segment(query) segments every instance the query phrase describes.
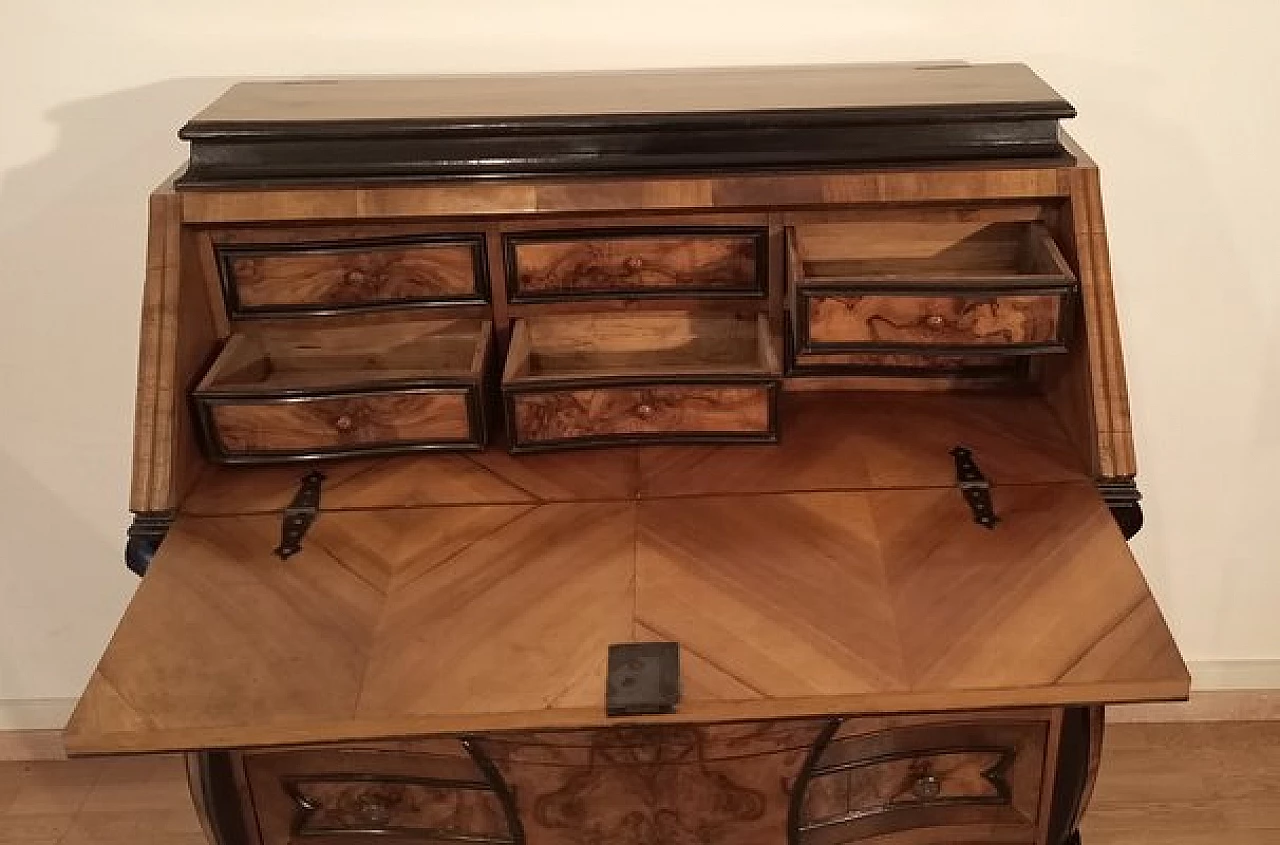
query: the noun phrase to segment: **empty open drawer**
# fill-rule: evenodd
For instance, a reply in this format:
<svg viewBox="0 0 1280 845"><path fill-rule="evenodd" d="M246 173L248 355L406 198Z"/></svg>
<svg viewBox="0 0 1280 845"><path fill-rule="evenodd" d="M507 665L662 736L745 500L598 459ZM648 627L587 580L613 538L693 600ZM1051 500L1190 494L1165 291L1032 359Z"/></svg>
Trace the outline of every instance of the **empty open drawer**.
<svg viewBox="0 0 1280 845"><path fill-rule="evenodd" d="M798 355L829 353L900 353L913 351L929 355L1026 355L1066 351L1068 300L1076 286L1075 277L1046 228L1038 223L947 223L875 222L799 226L789 231L788 255L795 347Z"/></svg>
<svg viewBox="0 0 1280 845"><path fill-rule="evenodd" d="M763 315L744 318L675 312L656 312L640 315L563 315L515 322L502 385L506 405L509 440L513 451L615 443L740 440L772 442L777 438L776 396L781 370L768 322Z"/></svg>
<svg viewBox="0 0 1280 845"><path fill-rule="evenodd" d="M210 458L223 463L267 462L442 448L478 449L485 443L483 373L492 333L488 320L440 320L338 328L273 328L233 336L194 393L197 413Z"/></svg>

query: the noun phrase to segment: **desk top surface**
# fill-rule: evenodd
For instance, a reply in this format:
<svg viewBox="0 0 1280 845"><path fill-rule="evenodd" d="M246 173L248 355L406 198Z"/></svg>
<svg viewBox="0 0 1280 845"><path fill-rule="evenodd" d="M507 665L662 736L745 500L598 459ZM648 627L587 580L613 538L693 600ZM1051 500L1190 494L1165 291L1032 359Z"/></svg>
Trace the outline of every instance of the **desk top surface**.
<svg viewBox="0 0 1280 845"><path fill-rule="evenodd" d="M769 112L808 110L859 111L933 109L973 112L1019 112L1066 118L1074 113L1067 101L1023 64L923 64L893 63L600 72L461 75L426 77L373 77L240 82L190 120L189 130L212 124L233 124L380 121L454 121L467 119L540 118Z"/></svg>
<svg viewBox="0 0 1280 845"><path fill-rule="evenodd" d="M1187 670L1127 546L1056 422L1040 400L1027 396L810 396L789 396L791 426L781 446L656 447L520 457L494 452L334 464L317 519L299 554L284 562L274 556L282 508L303 472L298 469L214 470L193 493L125 615L68 728L68 749L80 753L339 741L415 734L608 725L603 706L606 647L615 642L674 639L682 646L684 696L678 714L641 721L721 721L830 713L869 713L1167 699L1186 696ZM992 480L999 527L979 528L957 489L949 449L963 441Z"/></svg>

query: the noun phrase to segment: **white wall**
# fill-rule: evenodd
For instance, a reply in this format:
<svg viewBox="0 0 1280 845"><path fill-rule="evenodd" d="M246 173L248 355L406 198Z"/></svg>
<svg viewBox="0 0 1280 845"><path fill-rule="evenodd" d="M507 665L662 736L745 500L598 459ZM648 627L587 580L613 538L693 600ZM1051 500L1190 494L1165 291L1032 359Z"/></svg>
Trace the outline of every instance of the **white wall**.
<svg viewBox="0 0 1280 845"><path fill-rule="evenodd" d="M358 0L222 0L214 5L150 0L0 0L0 398L0 699L61 699L77 694L136 582L121 566L146 192L184 158L175 128L234 78L269 75L576 69L921 59L1027 60L1080 109L1070 128L1102 165L1149 523L1135 547L1184 649L1205 684L1280 682L1280 493L1280 286L1276 248L1280 183L1274 149L1280 133L1280 63L1273 57L1280 5L1269 0L1077 0L1051 3L1026 0L783 0L580 2L565 0Z"/></svg>

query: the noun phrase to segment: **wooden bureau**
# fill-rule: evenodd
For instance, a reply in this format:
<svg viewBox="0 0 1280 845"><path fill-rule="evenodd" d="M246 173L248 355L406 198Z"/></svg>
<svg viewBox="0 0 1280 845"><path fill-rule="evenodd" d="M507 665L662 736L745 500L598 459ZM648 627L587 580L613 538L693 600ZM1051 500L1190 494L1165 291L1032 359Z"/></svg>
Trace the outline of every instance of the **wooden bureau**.
<svg viewBox="0 0 1280 845"><path fill-rule="evenodd" d="M127 563L144 578L66 729L74 754L187 752L195 801L216 845L434 842L494 845L1069 845L1089 801L1107 704L1186 698L1187 670L1126 542L1142 520L1097 168L1057 125L1074 110L1023 65L894 65L239 84L183 128L192 160L151 196Z"/></svg>

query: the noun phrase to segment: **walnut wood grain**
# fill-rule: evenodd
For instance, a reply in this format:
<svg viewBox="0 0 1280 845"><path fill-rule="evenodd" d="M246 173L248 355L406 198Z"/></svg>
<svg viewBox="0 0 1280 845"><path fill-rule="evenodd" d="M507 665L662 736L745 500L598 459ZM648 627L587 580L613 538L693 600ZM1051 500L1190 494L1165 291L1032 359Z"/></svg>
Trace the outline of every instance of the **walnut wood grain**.
<svg viewBox="0 0 1280 845"><path fill-rule="evenodd" d="M764 295L766 280L762 276L762 233L647 234L639 230L613 236L578 234L512 236L507 243L514 278L513 301L586 294L619 294L644 295L682 293Z"/></svg>
<svg viewBox="0 0 1280 845"><path fill-rule="evenodd" d="M699 657L686 666L686 694L677 714L653 721L700 722L832 714L984 708L1177 698L1187 694L1187 672L1133 558L1090 482L994 486L992 497L1003 520L995 532L980 528L952 484L923 489L664 498L623 501L326 511L316 520L301 551L286 563L272 555L280 530L280 516L178 517L90 683L67 732L68 747L79 752L280 744L466 731L601 726L606 646L648 631Z"/></svg>
<svg viewBox="0 0 1280 845"><path fill-rule="evenodd" d="M339 450L344 451L370 447L438 443L467 443L475 437L466 390L423 392L410 391L269 403L239 402L214 404L210 409L218 452L229 457L270 453L293 455Z"/></svg>
<svg viewBox="0 0 1280 845"><path fill-rule="evenodd" d="M989 477L1004 485L1090 481L1087 466L1043 399L1027 393L898 393L848 392L780 395L779 416L788 420L785 434L777 445L671 445L512 456L499 448L473 454L421 455L339 461L326 465L325 508L336 510L431 505L506 504L548 501L618 501L698 494L740 494L803 491L846 491L909 486L947 487L954 484L954 462L948 451L961 441L973 449ZM211 467L182 506L184 512L206 516L278 512L296 493L300 472L294 467Z"/></svg>
<svg viewBox="0 0 1280 845"><path fill-rule="evenodd" d="M480 244L477 239L470 242L360 242L325 244L257 245L250 248L217 246L233 315L288 310L327 310L367 306L481 299L477 262Z"/></svg>
<svg viewBox="0 0 1280 845"><path fill-rule="evenodd" d="M272 326L233 335L193 394L204 427L212 460L232 462L314 457L318 454L433 446L478 446L485 438L480 413L484 370L492 329L488 321L441 320L405 322L368 327L321 328L308 324L291 327Z"/></svg>
<svg viewBox="0 0 1280 845"><path fill-rule="evenodd" d="M511 397L510 402L514 415L515 446L577 439L626 436L705 435L764 435L773 431L769 386L714 386L699 385L552 391L519 394Z"/></svg>
<svg viewBox="0 0 1280 845"><path fill-rule="evenodd" d="M529 845L655 845L667 842L695 841L716 845L775 845L786 840L791 789L825 720L750 723L742 726L694 726L609 729L568 734L570 744L547 744L541 735L510 734L483 738L479 743L510 785L519 807Z"/></svg>
<svg viewBox="0 0 1280 845"><path fill-rule="evenodd" d="M854 349L858 346L890 346L1007 347L1054 345L1061 342L1060 296L920 296L868 294L806 297L809 337L812 343L830 347Z"/></svg>
<svg viewBox="0 0 1280 845"><path fill-rule="evenodd" d="M802 798L800 815L801 841L818 845L857 841L882 842L905 830L930 841L952 837L963 842L960 828L982 825L997 831L989 841L1036 843L1046 754L1053 740L1048 711L1014 711L967 721L960 714L946 718L919 716L881 727L876 720L846 719L837 738L823 749Z"/></svg>
<svg viewBox="0 0 1280 845"><path fill-rule="evenodd" d="M218 326L196 272L191 235L180 226L180 198L168 181L153 192L149 204L146 274L143 289L134 428L132 469L129 507L136 512L158 512L175 508L203 470L199 436L188 409L186 394L214 353L220 338Z"/></svg>
<svg viewBox="0 0 1280 845"><path fill-rule="evenodd" d="M354 747L248 752L240 754L263 845L285 845L303 836L310 842L321 836L349 836L362 833L419 837L478 837L496 841L513 839L501 801L457 740L436 740L435 747L425 751L407 751L404 743L385 743Z"/></svg>

